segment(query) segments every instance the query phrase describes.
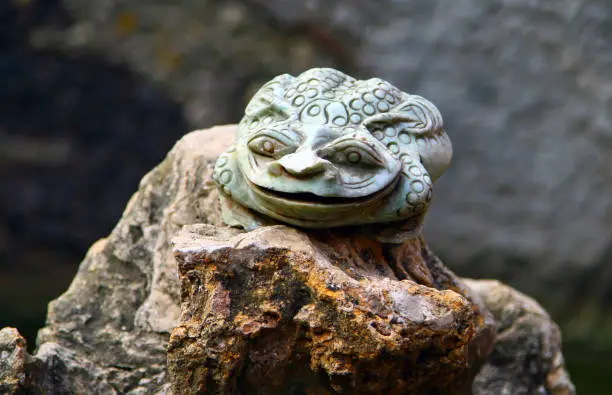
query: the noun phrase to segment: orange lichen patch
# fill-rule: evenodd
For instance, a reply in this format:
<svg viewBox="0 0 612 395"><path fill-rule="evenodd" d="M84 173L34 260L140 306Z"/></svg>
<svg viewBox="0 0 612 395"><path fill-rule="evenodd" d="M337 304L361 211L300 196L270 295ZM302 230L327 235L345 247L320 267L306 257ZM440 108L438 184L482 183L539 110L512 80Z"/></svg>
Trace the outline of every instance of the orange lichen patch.
<svg viewBox="0 0 612 395"><path fill-rule="evenodd" d="M241 311L236 314L233 320L233 325L239 333L251 338L257 336L262 329L268 329L277 327L280 323L283 317L278 307L274 304L264 300L259 302L253 311L247 314L247 313Z"/></svg>
<svg viewBox="0 0 612 395"><path fill-rule="evenodd" d="M121 36L125 36L130 34L135 31L139 24L138 19L135 13L127 11L119 13L116 19L115 28L117 34Z"/></svg>
<svg viewBox="0 0 612 395"><path fill-rule="evenodd" d="M259 322L250 320L245 320L245 321L237 324L237 330L242 334L249 337L252 337L258 334L262 326L263 325Z"/></svg>
<svg viewBox="0 0 612 395"><path fill-rule="evenodd" d="M330 301L334 302L338 300L338 291L330 290L326 284L324 279L319 278L316 273L314 273L310 275L309 274L306 284L316 295L318 299L325 301Z"/></svg>
<svg viewBox="0 0 612 395"><path fill-rule="evenodd" d="M284 263L287 259L286 252L277 254L273 254L261 257L258 257L254 260L252 268L254 270L273 270L278 269L278 267Z"/></svg>

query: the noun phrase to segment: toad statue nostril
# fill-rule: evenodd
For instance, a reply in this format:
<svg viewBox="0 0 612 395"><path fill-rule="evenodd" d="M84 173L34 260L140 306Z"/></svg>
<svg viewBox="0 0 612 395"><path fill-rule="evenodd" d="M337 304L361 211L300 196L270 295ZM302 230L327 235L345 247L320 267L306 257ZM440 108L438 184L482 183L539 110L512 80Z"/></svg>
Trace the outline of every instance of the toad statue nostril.
<svg viewBox="0 0 612 395"><path fill-rule="evenodd" d="M282 175L283 173L283 168L278 162L274 162L268 166L268 172L269 174L277 177Z"/></svg>

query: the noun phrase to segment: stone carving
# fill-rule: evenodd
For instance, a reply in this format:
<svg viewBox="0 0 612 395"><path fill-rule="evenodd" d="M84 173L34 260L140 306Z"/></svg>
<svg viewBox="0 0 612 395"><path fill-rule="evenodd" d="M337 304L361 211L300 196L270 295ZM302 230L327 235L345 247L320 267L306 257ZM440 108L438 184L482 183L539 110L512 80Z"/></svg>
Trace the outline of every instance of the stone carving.
<svg viewBox="0 0 612 395"><path fill-rule="evenodd" d="M576 393L564 369L558 328L536 302L495 281L460 280L438 260L420 236L400 245L382 245L362 237L347 237L335 229L303 232L283 226L265 227L248 233L225 227L222 220L218 191L211 179L214 161L234 142L235 124L193 132L183 137L156 168L146 175L110 235L92 245L69 289L50 304L46 325L39 333L34 356L27 353L25 341L15 329L0 330L0 394L68 394L99 393L144 394L195 393L208 384L208 393L221 393L228 388L244 388L243 394L270 393L269 389L288 388L280 394L299 393L292 384L326 389L325 394L337 393L330 385L346 388L346 394L370 393L387 394L386 388L407 385L409 390L400 393L446 387L459 391L477 369L479 357L487 354L480 337L490 327L490 314L479 315L490 309L497 325L497 340L469 393L476 395L544 393L563 395ZM462 355L466 371L462 373Z"/></svg>
<svg viewBox="0 0 612 395"><path fill-rule="evenodd" d="M307 228L321 228L370 224L388 224L381 227L368 229L381 241L402 241L419 230L432 195L432 183L444 173L452 157L452 146L444 130L441 114L434 105L422 97L405 93L381 79L357 80L334 69L318 68L309 70L295 77L286 74L278 76L267 83L252 98L239 125L235 145L222 154L216 163L213 176L221 190L225 222L251 230L274 220Z"/></svg>

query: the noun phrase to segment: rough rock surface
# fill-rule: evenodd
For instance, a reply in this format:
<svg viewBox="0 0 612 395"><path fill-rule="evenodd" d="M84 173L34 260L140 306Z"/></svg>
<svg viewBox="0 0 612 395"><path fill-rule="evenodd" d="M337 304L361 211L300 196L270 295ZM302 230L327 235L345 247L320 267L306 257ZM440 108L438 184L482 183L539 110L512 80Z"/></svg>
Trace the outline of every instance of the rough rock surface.
<svg viewBox="0 0 612 395"><path fill-rule="evenodd" d="M26 345L26 341L15 328L6 327L0 330L0 393L16 393L20 388L24 388L26 384L26 368L25 368L27 356Z"/></svg>
<svg viewBox="0 0 612 395"><path fill-rule="evenodd" d="M69 393L152 393L165 390L166 376L166 345L170 331L175 324L180 312L176 266L169 241L184 224L197 223L220 224L215 187L211 179L212 165L218 154L228 147L233 138L234 126L214 128L184 136L162 163L143 178L139 190L129 202L122 218L109 236L97 242L91 247L70 287L62 296L50 303L46 326L38 333L36 358L50 366L38 382Z"/></svg>
<svg viewBox="0 0 612 395"><path fill-rule="evenodd" d="M221 226L217 194L211 178L212 166L217 156L232 143L235 130L233 125L190 133L180 140L164 161L143 178L139 189L129 202L122 218L109 236L91 247L69 289L61 296L50 304L46 325L39 333L36 353L32 356L25 355L25 342L14 329L5 329L0 332L0 388L9 392L30 391L36 393L123 393L132 394L171 392L166 360L166 350L171 331L177 325L181 309L177 268L170 241L185 225L200 224ZM548 389L565 380L556 328L542 311L537 314L540 320L522 321L518 315L515 321L537 326L528 332L534 336L517 336L514 348L538 355L538 348L529 345L548 335L546 356L539 359L545 362L532 364L523 380L533 382L536 387L540 386L542 377L548 378ZM428 295L448 294L461 306L466 300L461 286L442 281L443 288L459 290L438 292L436 283L431 291L414 284ZM509 380L505 364L519 365L509 358L496 361L501 377L494 370L482 382ZM420 283L429 281L426 272L410 270L403 275ZM487 304L487 282L480 288L470 283ZM499 316L504 304L500 302L491 311ZM509 316L507 328L513 328L514 316ZM452 369L452 357L449 365L439 369ZM433 272L433 279L440 278L440 273ZM519 352L512 358L521 358ZM547 361L556 358L552 364Z"/></svg>
<svg viewBox="0 0 612 395"><path fill-rule="evenodd" d="M319 231L304 233L285 226L264 227L248 233L229 234L228 229L209 226L188 227L175 243L181 283L182 313L180 323L172 333L168 351L168 369L175 393L264 394L308 393L395 394L470 394L471 380L490 351L494 338L494 322L470 300L468 293L460 282L429 250L421 238L415 238L398 247L371 241L362 237Z"/></svg>
<svg viewBox="0 0 612 395"><path fill-rule="evenodd" d="M497 281L463 279L464 283L482 300L497 321L497 334L495 347L474 382L473 395L498 394L526 395L533 394L568 395L575 393L575 389L564 367L564 361L560 346L560 332L558 327L540 305L532 299L517 291Z"/></svg>
<svg viewBox="0 0 612 395"><path fill-rule="evenodd" d="M374 2L370 0L308 1L198 1L177 3L106 0L84 4L76 0L62 1L75 21L68 27L53 34L46 28L31 37L37 46L92 51L124 63L167 88L173 98L181 102L190 121L199 126L239 119L244 103L242 94L249 82L256 84L284 72L295 73L314 66L335 66L358 76L379 76L405 90L429 97L441 109L455 148L455 160L448 174L437 185L436 209L428 217L429 242L440 256L452 258L452 265L468 275L500 278L543 300L555 313L588 301L609 311L612 273L609 269L612 209L607 197L612 195L611 135L612 123L612 52L609 45L612 22L612 3L606 0L567 0L552 2L541 0L460 0L441 4L427 0ZM537 263L529 270L516 269ZM226 104L237 103L232 111Z"/></svg>

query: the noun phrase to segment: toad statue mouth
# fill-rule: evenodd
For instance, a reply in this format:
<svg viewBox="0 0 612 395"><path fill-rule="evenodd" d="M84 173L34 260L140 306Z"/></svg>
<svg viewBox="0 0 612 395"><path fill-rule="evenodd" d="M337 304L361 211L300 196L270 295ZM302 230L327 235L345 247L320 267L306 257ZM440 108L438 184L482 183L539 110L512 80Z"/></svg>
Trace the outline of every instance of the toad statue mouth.
<svg viewBox="0 0 612 395"><path fill-rule="evenodd" d="M345 215L358 213L362 216L366 216L377 208L385 203L385 199L391 195L399 180L399 175L388 185L382 189L366 196L349 198L349 197L320 196L309 192L294 193L282 192L259 186L249 181L253 198L268 215L282 217L285 222L296 225L309 227L308 224L319 224L315 227L329 227L340 226Z"/></svg>

